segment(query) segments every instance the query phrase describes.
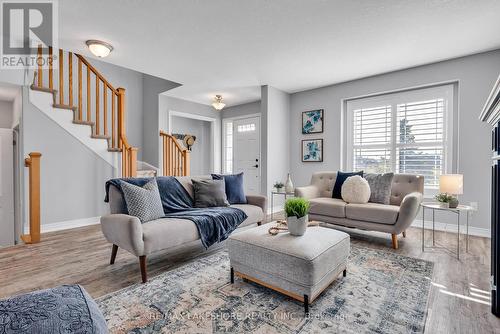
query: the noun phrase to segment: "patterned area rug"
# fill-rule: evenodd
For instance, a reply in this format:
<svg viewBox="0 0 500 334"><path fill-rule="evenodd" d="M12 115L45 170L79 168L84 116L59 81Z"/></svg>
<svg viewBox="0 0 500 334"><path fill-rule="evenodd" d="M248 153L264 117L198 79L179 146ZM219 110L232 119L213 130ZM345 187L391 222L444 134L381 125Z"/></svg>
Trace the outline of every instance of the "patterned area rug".
<svg viewBox="0 0 500 334"><path fill-rule="evenodd" d="M274 291L236 278L235 284L229 284L229 262L227 252L223 250L212 255L196 259L178 268L155 277L146 284L138 284L102 297L97 301L112 333L152 333L156 332L167 333L315 333L324 332L365 333L423 333L424 327L433 263L388 252L357 247L352 244L347 277L340 276L311 306L309 317L305 318L302 304Z"/></svg>

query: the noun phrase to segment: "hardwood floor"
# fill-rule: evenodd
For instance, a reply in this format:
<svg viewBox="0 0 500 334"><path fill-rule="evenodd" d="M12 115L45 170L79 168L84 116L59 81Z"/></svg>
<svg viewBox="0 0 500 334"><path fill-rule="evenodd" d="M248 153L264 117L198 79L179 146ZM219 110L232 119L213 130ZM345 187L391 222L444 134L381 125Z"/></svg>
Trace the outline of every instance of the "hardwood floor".
<svg viewBox="0 0 500 334"><path fill-rule="evenodd" d="M91 295L95 298L131 285L141 281L138 258L119 248L115 264L109 265L112 246L103 238L99 225L88 227L44 234L40 244L30 245L21 245L0 249L0 299L12 295L62 284L77 283L83 285ZM470 236L470 252L465 254L465 242L462 242L462 256L460 261L452 254L442 249L421 251L421 229L410 228L407 232L407 237L398 236L399 250L392 249L391 235L382 233L347 230L351 235L351 242L360 246L384 250L435 262L432 289L429 299L426 333L500 333L500 319L491 314L489 305L490 247L490 239ZM148 273L150 278L183 264L189 259L206 255L201 246L187 246L167 253L161 252L148 257ZM446 245L452 249L456 249L456 234L446 234L442 232L436 232L436 239L439 245ZM427 244L431 244L430 232L427 232ZM221 246L208 252L217 251Z"/></svg>

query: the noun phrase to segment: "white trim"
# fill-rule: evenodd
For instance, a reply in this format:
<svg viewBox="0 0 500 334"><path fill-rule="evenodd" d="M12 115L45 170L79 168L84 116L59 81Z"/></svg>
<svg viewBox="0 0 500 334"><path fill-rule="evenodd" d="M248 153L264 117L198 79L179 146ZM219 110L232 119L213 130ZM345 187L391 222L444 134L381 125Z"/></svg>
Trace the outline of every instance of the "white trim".
<svg viewBox="0 0 500 334"><path fill-rule="evenodd" d="M218 141L216 139L216 126L217 118L209 117L196 114L168 110L167 112L168 116L167 133L171 134L172 124L172 118L173 116L192 119L210 122L211 142L212 144L210 160L212 168L211 172L215 173L219 172L217 166L218 166L216 154L217 152L217 146ZM160 161L163 161L163 151L160 145Z"/></svg>
<svg viewBox="0 0 500 334"><path fill-rule="evenodd" d="M91 217L89 218L85 218L66 221L57 222L45 224L41 224L41 233L44 233L64 230L82 227L99 224L100 222L100 217ZM24 229L25 231L29 231L29 226L25 224Z"/></svg>
<svg viewBox="0 0 500 334"><path fill-rule="evenodd" d="M378 106L391 106L391 142L388 144L381 144L372 148L386 148L391 150L391 169L395 171L396 163L395 154L397 147L402 145L397 143L396 139L397 131L397 105L409 99L416 100L431 98L429 96L439 95L445 97L444 128L444 137L442 143L444 150L443 173L452 173L457 171L458 163L458 158L454 154L459 144L455 144L454 135L459 136L455 133L454 118L459 116L454 114L459 106L454 106L455 90L456 81L451 83L438 85L434 84L411 89L407 88L395 91L384 93L378 93L361 97L342 99L341 110L341 168L349 170L353 168L353 150L354 146L353 139L353 111L356 109ZM427 143L416 143L420 146L430 146L441 143L429 142ZM435 194L437 190L426 189L426 193Z"/></svg>
<svg viewBox="0 0 500 334"><path fill-rule="evenodd" d="M228 120L233 120L249 118L257 117L261 117L261 113L254 113L250 114L237 116L225 117L222 118L223 121Z"/></svg>
<svg viewBox="0 0 500 334"><path fill-rule="evenodd" d="M435 231L443 231L456 234L457 232L457 224L452 224L439 222L435 221ZM469 235L473 236L477 236L491 238L491 233L490 229L474 227L469 225ZM422 219L415 219L411 226L417 228L421 230L422 228ZM432 230L432 221L426 220L424 226L426 230ZM465 235L466 231L466 225L462 223L460 227L460 233Z"/></svg>

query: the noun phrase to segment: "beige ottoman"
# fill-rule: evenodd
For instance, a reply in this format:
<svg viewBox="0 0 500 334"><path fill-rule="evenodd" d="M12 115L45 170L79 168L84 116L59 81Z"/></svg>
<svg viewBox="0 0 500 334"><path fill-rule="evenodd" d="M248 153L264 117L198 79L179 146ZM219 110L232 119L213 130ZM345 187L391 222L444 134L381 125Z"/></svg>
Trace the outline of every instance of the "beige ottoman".
<svg viewBox="0 0 500 334"><path fill-rule="evenodd" d="M304 303L305 312L308 313L309 303L313 302L337 277L342 272L346 276L346 265L350 250L350 240L349 235L343 232L318 226L308 227L306 233L302 236L293 236L288 233L281 233L275 236L269 234L270 223L237 233L232 234L226 243L229 254L231 266L231 283L234 283L234 275L244 278L287 295Z"/></svg>

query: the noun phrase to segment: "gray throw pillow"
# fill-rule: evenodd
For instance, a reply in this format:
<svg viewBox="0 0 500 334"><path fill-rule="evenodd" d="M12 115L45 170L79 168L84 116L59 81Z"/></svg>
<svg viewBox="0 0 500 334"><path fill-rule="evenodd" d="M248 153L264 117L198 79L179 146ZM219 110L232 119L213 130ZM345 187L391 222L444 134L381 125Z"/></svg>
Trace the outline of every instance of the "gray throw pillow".
<svg viewBox="0 0 500 334"><path fill-rule="evenodd" d="M368 182L371 190L371 193L369 202L384 204L390 204L390 198L392 185L392 181L395 173L387 173L385 174L365 174L364 177Z"/></svg>
<svg viewBox="0 0 500 334"><path fill-rule="evenodd" d="M137 186L121 180L121 188L123 192L125 201L128 209L129 215L139 218L142 223L161 218L165 216L156 179L152 179L142 187Z"/></svg>
<svg viewBox="0 0 500 334"><path fill-rule="evenodd" d="M192 180L193 187L194 191L194 206L199 208L214 207L224 207L229 206L225 190L225 183L224 178L220 180Z"/></svg>

